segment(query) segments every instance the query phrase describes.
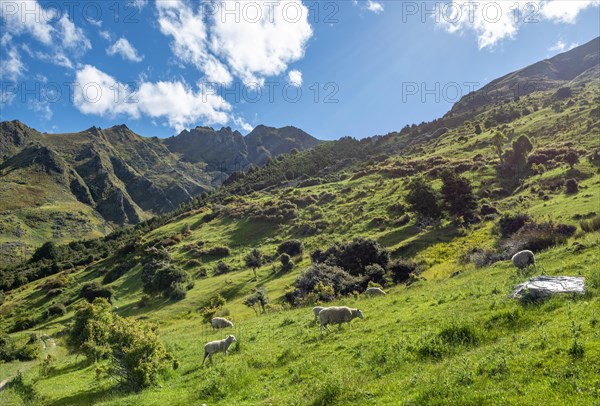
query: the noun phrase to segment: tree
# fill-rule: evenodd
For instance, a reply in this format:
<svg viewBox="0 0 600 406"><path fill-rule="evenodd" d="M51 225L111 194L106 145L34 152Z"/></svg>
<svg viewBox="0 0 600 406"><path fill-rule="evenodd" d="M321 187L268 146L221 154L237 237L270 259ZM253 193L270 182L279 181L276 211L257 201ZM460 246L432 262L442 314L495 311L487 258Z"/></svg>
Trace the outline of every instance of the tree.
<svg viewBox="0 0 600 406"><path fill-rule="evenodd" d="M52 241L48 241L35 251L32 257L32 261L36 262L43 259L56 260L58 257L58 250L56 246Z"/></svg>
<svg viewBox="0 0 600 406"><path fill-rule="evenodd" d="M260 288L256 289L254 293L246 298L243 303L247 306L253 309L258 316L257 307L261 307L263 314L266 314L266 304L268 303L268 299L265 287Z"/></svg>
<svg viewBox="0 0 600 406"><path fill-rule="evenodd" d="M481 127L479 123L477 123L474 130L476 135L480 135L482 132L482 131Z"/></svg>
<svg viewBox="0 0 600 406"><path fill-rule="evenodd" d="M564 157L564 161L568 164L571 170L572 170L577 163L579 163L579 155L574 151L570 150Z"/></svg>
<svg viewBox="0 0 600 406"><path fill-rule="evenodd" d="M245 257L245 261L246 265L247 266L253 270L254 275L254 279L257 279L257 274L256 269L260 267L262 264L262 255L260 251L256 248L255 248Z"/></svg>
<svg viewBox="0 0 600 406"><path fill-rule="evenodd" d="M492 142L495 148L496 152L497 155L502 165L503 161L503 146L506 141L506 137L502 132L498 131L493 135Z"/></svg>
<svg viewBox="0 0 600 406"><path fill-rule="evenodd" d="M447 210L452 216L462 217L466 222L474 216L474 212L477 206L470 182L466 178L459 176L454 170L446 170L442 172L441 176L443 184L441 191Z"/></svg>
<svg viewBox="0 0 600 406"><path fill-rule="evenodd" d="M294 263L289 255L284 253L280 257L280 261L282 265L282 272L287 272L294 268Z"/></svg>
<svg viewBox="0 0 600 406"><path fill-rule="evenodd" d="M434 189L430 186L424 178L420 177L415 177L408 186L409 191L406 200L411 210L426 218L438 219L441 218L442 212L439 202L438 195Z"/></svg>

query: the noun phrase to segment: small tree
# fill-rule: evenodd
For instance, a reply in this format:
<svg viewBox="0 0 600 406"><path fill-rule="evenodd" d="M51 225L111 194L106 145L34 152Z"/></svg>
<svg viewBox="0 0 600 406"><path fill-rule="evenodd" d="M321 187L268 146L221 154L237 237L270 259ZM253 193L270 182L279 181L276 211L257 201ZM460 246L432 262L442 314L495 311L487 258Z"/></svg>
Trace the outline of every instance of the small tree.
<svg viewBox="0 0 600 406"><path fill-rule="evenodd" d="M266 304L268 303L268 299L265 287L257 288L254 293L246 298L243 303L247 306L253 309L258 316L258 308L262 309L263 314L266 314Z"/></svg>
<svg viewBox="0 0 600 406"><path fill-rule="evenodd" d="M282 265L282 272L287 272L294 268L294 263L289 255L284 253L280 257L280 261Z"/></svg>
<svg viewBox="0 0 600 406"><path fill-rule="evenodd" d="M492 139L492 143L495 148L495 151L502 165L503 161L503 146L506 141L506 137L502 132L498 131L494 134L494 135Z"/></svg>
<svg viewBox="0 0 600 406"><path fill-rule="evenodd" d="M445 170L441 175L442 181L443 183L441 191L449 213L454 216L461 217L466 221L472 218L475 210L477 206L470 182L466 178L459 176L454 170Z"/></svg>
<svg viewBox="0 0 600 406"><path fill-rule="evenodd" d="M257 279L257 274L256 270L262 265L262 255L260 251L256 248L255 247L245 258L245 262L248 267L252 268L254 275L254 279Z"/></svg>
<svg viewBox="0 0 600 406"><path fill-rule="evenodd" d="M439 202L438 195L434 189L427 183L425 179L421 177L417 177L412 180L408 187L409 191L406 200L409 205L411 210L419 214L423 217L435 219L441 218L442 212Z"/></svg>
<svg viewBox="0 0 600 406"><path fill-rule="evenodd" d="M479 123L477 123L474 130L476 135L480 135L482 132L482 131L481 127Z"/></svg>
<svg viewBox="0 0 600 406"><path fill-rule="evenodd" d="M579 163L579 156L576 152L571 150L564 156L564 160L569 166L571 170L572 170L577 163Z"/></svg>
<svg viewBox="0 0 600 406"><path fill-rule="evenodd" d="M567 195L568 194L574 194L578 193L579 189L579 187L577 181L574 179L568 179L565 183L565 187Z"/></svg>
<svg viewBox="0 0 600 406"><path fill-rule="evenodd" d="M96 361L105 357L109 354L108 340L114 316L111 311L111 306L107 300L103 298L98 298L92 303L83 302L78 308L74 317L74 323L70 330L68 340L68 344L75 352L82 353L91 361Z"/></svg>

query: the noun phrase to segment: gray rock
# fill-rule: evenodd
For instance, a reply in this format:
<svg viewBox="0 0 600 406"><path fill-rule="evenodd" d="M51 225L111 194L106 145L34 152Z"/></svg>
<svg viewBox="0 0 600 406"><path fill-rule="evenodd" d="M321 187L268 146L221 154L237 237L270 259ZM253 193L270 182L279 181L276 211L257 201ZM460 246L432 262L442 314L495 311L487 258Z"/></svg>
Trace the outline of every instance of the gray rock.
<svg viewBox="0 0 600 406"><path fill-rule="evenodd" d="M544 299L556 294L565 293L585 294L585 283L583 277L555 276L536 276L525 282L516 286L510 296L512 298L517 298Z"/></svg>

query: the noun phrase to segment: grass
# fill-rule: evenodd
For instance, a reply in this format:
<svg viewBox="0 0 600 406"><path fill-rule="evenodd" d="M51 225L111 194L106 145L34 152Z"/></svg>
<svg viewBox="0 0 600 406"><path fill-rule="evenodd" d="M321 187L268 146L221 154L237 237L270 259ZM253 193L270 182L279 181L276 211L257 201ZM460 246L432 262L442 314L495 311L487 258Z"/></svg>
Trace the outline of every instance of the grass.
<svg viewBox="0 0 600 406"><path fill-rule="evenodd" d="M67 351L63 338L57 338L57 347L43 350L57 356L51 373L41 374L41 361L0 364L0 379L23 372L23 386L36 392L36 403L52 405L216 404L231 405L438 404L451 405L508 404L597 404L600 399L600 275L600 232L580 230L564 244L536 253L540 274L585 276L588 293L581 297L561 296L537 304L522 304L507 297L514 286L526 280L507 260L479 268L461 260L472 248L493 249L497 241L492 218L466 229L446 221L437 228L421 229L411 223L397 227L392 224L397 215L389 207L404 200L406 179L380 174L378 170L406 160L442 155L458 163L481 153L489 164L476 172L466 172L477 189L494 180L494 154L485 141L491 137L492 130L473 136L471 125L464 124L450 130L441 140L425 145L418 154L391 157L370 167L374 172L356 179L349 177L306 188L276 188L237 198L231 207L283 200L293 195L335 193L333 201L299 209L297 221L280 224L220 217L208 222L202 218L211 208L181 217L145 235L139 243L172 237L189 224L192 233L170 249L174 262L183 265L193 257L184 247L204 240L206 247L228 246L232 253L223 260L235 269L231 274L211 276L218 258L201 258L201 266L208 270L208 278L198 278L184 300L173 302L160 298L141 308L141 256L133 258L135 266L114 282L116 314L149 320L158 324L161 338L179 361L181 367L162 376L161 385L138 393L121 392L110 378L96 372L99 365L90 365ZM310 308L289 308L281 300L285 291L310 263L309 252L360 236L375 239L391 251L394 258L411 258L424 269L422 280L407 286L386 287L386 297L344 297L334 303L360 308L366 317L320 337ZM483 200L504 211L523 211L539 219L552 219L579 226L577 218L599 211L600 174L587 160L576 166L580 192L570 197L562 191L548 192L546 201L530 188L542 180L573 175L564 165L529 179L506 198ZM63 295L49 299L39 289L45 280L36 281L8 293L0 309L0 329L8 330L17 315L39 315L55 301L68 301L68 314L42 323L36 328L55 337L71 321L81 283L102 279L105 267L124 258L113 258L73 273ZM519 133L535 132L536 147L570 140L582 148L598 147L591 128L587 133L577 123L587 119L591 105L580 112L577 105L558 115L545 108L509 124ZM243 263L244 256L255 247L274 259L278 244L290 238L302 239L306 253L293 259L296 265L289 273L278 272L278 260L259 268L257 281ZM222 294L235 328L229 331L213 331L198 312L215 294ZM203 343L234 333L238 340L227 357L217 354L211 364L201 368ZM258 316L242 302L256 287L265 287L271 303L267 314ZM27 392L12 387L0 392L0 404L24 404ZM300 222L312 223L324 221L324 229L313 235L302 235L295 226ZM540 101L545 95L535 94L518 102L521 106ZM572 119L559 129L537 132L540 127L552 129L567 122L565 113ZM12 335L23 342L29 331ZM371 221L377 217L388 219L376 226ZM457 142L460 135L468 138L465 143Z"/></svg>

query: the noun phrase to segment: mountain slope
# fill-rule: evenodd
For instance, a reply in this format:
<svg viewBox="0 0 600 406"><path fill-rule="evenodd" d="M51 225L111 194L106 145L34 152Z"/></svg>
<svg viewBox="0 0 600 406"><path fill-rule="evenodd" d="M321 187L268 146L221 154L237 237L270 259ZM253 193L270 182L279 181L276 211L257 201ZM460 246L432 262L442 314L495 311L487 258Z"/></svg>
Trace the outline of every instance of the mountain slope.
<svg viewBox="0 0 600 406"><path fill-rule="evenodd" d="M380 137L361 140L344 139L280 157L175 211L90 243L81 242L58 249L54 259L44 259L0 272L0 280L7 289L0 307L0 330L19 330L9 336L24 346L32 333L41 330L56 338L57 348L39 348L43 355L33 361L2 364L0 380L22 373L24 378L0 394L0 403L18 403L24 395L36 396L39 404L282 404L542 404L546 405L593 404L597 400L600 348L598 338L600 218L597 213L600 196L600 79L592 75L572 88L570 97L557 101L555 88L535 92L500 106L515 112L499 123L500 107L486 104L467 121L445 118ZM112 310L134 324L146 319L157 326L161 339L177 360L178 369L165 372L161 385L138 392L123 392L105 371L111 360L87 364L68 350L64 332L73 322L83 283L96 282L114 291ZM438 193L443 193L441 174L449 170L461 175L472 188L477 208L470 222L445 212L439 221L426 221L416 213L407 197L412 182L422 178ZM544 302L520 302L508 297L513 287L533 276L534 270L516 270L509 256L525 242L535 251L539 274L584 276L587 289L586 295L556 297ZM358 267L359 282L330 268L322 275L304 272L327 251L326 265L334 263L343 243L358 238L372 239L397 262L395 270L378 266ZM360 307L366 317L320 337L311 308L314 304ZM177 300L143 291L156 256L171 272L183 271L187 276ZM215 354L214 361L202 367L200 345L232 333L239 339L226 356ZM504 161L526 135L532 146L515 176L503 175ZM303 253L293 252L291 269L282 265L280 244L292 240L302 242ZM219 314L234 320L235 329L214 331L207 322L220 303ZM528 216L529 232L503 237L502 223L519 224L517 214ZM248 306L247 297L262 288L269 300L264 314ZM388 295L370 299L357 292L377 279ZM244 258L258 248L264 259L254 275ZM294 289L313 281L314 289L296 301ZM345 295L334 289L341 281L357 291ZM66 314L47 316L54 305L63 303ZM413 272L404 279L395 283L393 276L404 269ZM50 368L46 374L39 364L51 353ZM548 224L559 229L558 235L547 233ZM575 193L565 186L576 182ZM41 272L55 273L39 278Z"/></svg>
<svg viewBox="0 0 600 406"><path fill-rule="evenodd" d="M65 218L75 205L77 212L85 213L94 212L87 227L88 233L73 230L72 238L95 237L116 225L135 224L151 216L175 210L179 205L190 201L196 196L217 186L234 171L246 168L250 163L261 164L266 158L288 152L294 148L303 150L317 144L317 140L297 129L281 138L271 136L263 140L250 138L253 151L265 151L260 155L256 153L249 157L245 138L227 127L215 132L212 128L197 128L166 140L142 137L123 125L102 129L94 127L78 133L56 134L41 133L17 121L0 123L0 195L2 202L0 210L13 210L0 216L0 221L11 221L4 232L0 230L0 242L10 245L31 243L33 236L28 232L15 239L15 230L22 230L24 226L23 213L39 210L45 213L39 216L38 228L30 222L30 232L47 235L44 229L61 227L46 219L46 209L51 206L51 216ZM64 241L71 233L66 227L53 235L57 242ZM11 197L28 195L18 200ZM270 129L275 135L280 130Z"/></svg>
<svg viewBox="0 0 600 406"><path fill-rule="evenodd" d="M481 89L464 96L459 102L455 104L448 115L459 115L473 112L485 105L526 96L534 92L560 88L581 75L598 77L598 66L600 62L600 36L585 44L546 60L541 61L492 81Z"/></svg>

